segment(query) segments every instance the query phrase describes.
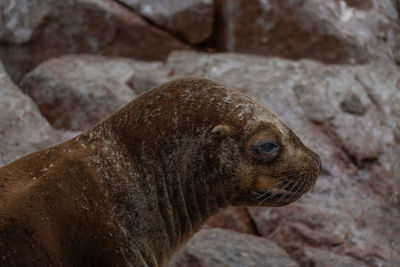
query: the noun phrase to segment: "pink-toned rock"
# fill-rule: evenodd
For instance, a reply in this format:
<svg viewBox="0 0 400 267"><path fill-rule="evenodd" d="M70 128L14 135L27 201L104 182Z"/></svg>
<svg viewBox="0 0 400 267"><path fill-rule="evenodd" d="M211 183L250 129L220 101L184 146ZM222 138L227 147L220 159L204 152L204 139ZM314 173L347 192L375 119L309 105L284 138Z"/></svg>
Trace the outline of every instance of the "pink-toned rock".
<svg viewBox="0 0 400 267"><path fill-rule="evenodd" d="M216 27L214 33L214 38L217 48L224 51L240 52L295 59L310 58L329 63L364 63L376 57L387 57L391 59L395 58L400 43L399 35L398 14L391 0L368 0L364 1L352 0L329 1L321 0L291 1L268 0L216 0Z"/></svg>
<svg viewBox="0 0 400 267"><path fill-rule="evenodd" d="M170 267L181 267L185 266L204 267L214 266L217 267L221 266L241 267L245 266L286 267L294 267L298 266L283 249L267 239L256 237L252 235L242 234L227 230L216 229L210 230L203 230L196 234L179 253L175 257L168 265Z"/></svg>
<svg viewBox="0 0 400 267"><path fill-rule="evenodd" d="M128 79L137 72L149 72L160 67L161 63L152 63L146 64L136 60L117 58L105 58L98 56L81 55L79 56L68 56L50 60L40 65L25 76L21 83L21 87L23 91L30 95L37 104L41 112L55 128L60 128L72 130L82 130L87 129L128 103L137 95L127 84Z"/></svg>
<svg viewBox="0 0 400 267"><path fill-rule="evenodd" d="M197 44L209 38L213 29L214 7L213 0L187 0L183 1L179 0L169 0L165 1L153 0L117 0L119 1L152 22L165 29L174 33L192 44Z"/></svg>
<svg viewBox="0 0 400 267"><path fill-rule="evenodd" d="M171 80L171 77L175 77L175 72L171 69L165 68L165 65L147 65L150 66L155 66L150 69L143 64L143 66L139 68L135 68L135 70L132 75L127 82L128 86L138 95L160 84Z"/></svg>
<svg viewBox="0 0 400 267"><path fill-rule="evenodd" d="M3 63L13 79L17 81L26 73L45 60L65 54L85 53L123 56L146 60L163 60L172 50L189 49L185 44L163 31L150 25L138 15L112 0L75 0L69 1L47 0L35 0L29 1L16 0L12 1L0 1L0 53Z"/></svg>
<svg viewBox="0 0 400 267"><path fill-rule="evenodd" d="M325 250L309 247L305 247L303 255L299 255L300 261L301 266L308 267L316 266L333 267L341 266L352 267L367 267L371 266L369 262L364 262L353 258L349 256L332 253Z"/></svg>
<svg viewBox="0 0 400 267"><path fill-rule="evenodd" d="M36 105L27 95L23 94L6 73L0 62L0 166L10 162L29 153L54 144L73 136L76 133L68 132L63 132L55 131L41 115Z"/></svg>
<svg viewBox="0 0 400 267"><path fill-rule="evenodd" d="M228 207L228 208L221 210L215 215L209 218L206 224L212 227L217 228L229 229L230 230L242 233L251 234L257 234L255 229L254 224L248 212L246 207Z"/></svg>

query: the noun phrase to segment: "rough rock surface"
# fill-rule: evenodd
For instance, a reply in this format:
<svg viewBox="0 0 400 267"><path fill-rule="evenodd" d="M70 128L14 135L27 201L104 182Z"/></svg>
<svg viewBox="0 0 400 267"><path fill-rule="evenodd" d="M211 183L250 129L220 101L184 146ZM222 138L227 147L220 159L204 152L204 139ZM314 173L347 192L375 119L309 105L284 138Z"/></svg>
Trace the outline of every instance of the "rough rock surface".
<svg viewBox="0 0 400 267"><path fill-rule="evenodd" d="M189 43L194 44L204 41L210 37L213 28L214 6L213 0L187 0L183 1L179 0L170 0L166 1L152 0L117 0L127 6L147 19L158 25L159 27L164 28L189 42Z"/></svg>
<svg viewBox="0 0 400 267"><path fill-rule="evenodd" d="M339 63L354 64L370 62L378 58L385 58L400 63L400 21L398 0L338 0L332 1L318 0L290 1L270 0L170 0L166 1L148 0L71 0L67 1L49 0L8 0L0 2L0 56L13 80L18 82L23 75L45 60L67 54L83 53L129 57L144 60L164 60L172 50L193 49L212 51L225 51L274 56L292 59L310 58L327 63Z"/></svg>
<svg viewBox="0 0 400 267"><path fill-rule="evenodd" d="M237 232L249 234L257 234L257 231L253 221L249 214L249 213L246 207L229 207L222 210L217 214L209 218L206 224L214 228L219 228L228 229Z"/></svg>
<svg viewBox="0 0 400 267"><path fill-rule="evenodd" d="M329 63L364 63L378 56L393 58L397 52L400 43L398 22L399 16L391 0L365 0L361 1L347 0L328 1L322 0L289 1L271 0L216 0L216 6L217 12L214 38L216 43L216 47L221 50L281 57L293 59L310 58Z"/></svg>
<svg viewBox="0 0 400 267"><path fill-rule="evenodd" d="M157 60L164 59L172 50L183 49L190 49L185 44L164 31L150 25L139 16L112 0L72 0L68 1L48 0L13 0L11 1L0 1L0 55L8 72L15 81L19 81L22 76L44 60L66 54L87 53L132 57L145 60Z"/></svg>
<svg viewBox="0 0 400 267"><path fill-rule="evenodd" d="M236 267L251 266L280 267L295 267L300 265L290 259L289 255L281 248L274 243L266 239L254 236L221 229L213 229L211 230L203 230L196 234L180 252L175 257L173 261L168 264L169 267L192 266L199 267L218 266L229 266Z"/></svg>
<svg viewBox="0 0 400 267"><path fill-rule="evenodd" d="M17 86L13 83L8 75L4 71L2 64L0 62L0 166L4 165L12 161L29 153L51 145L55 143L73 136L76 133L70 132L61 132L55 131L41 115L36 105L27 95L23 94Z"/></svg>
<svg viewBox="0 0 400 267"><path fill-rule="evenodd" d="M135 75L148 72L155 68L160 67L161 63L156 63L142 64L141 62L129 59L116 58L111 60L100 57L86 55L84 56L68 56L56 59L50 60L40 65L35 69L24 77L21 83L21 89L33 98L39 107L42 114L46 117L53 127L74 130L82 130L87 129L128 103L137 95L133 89L127 85L128 79Z"/></svg>

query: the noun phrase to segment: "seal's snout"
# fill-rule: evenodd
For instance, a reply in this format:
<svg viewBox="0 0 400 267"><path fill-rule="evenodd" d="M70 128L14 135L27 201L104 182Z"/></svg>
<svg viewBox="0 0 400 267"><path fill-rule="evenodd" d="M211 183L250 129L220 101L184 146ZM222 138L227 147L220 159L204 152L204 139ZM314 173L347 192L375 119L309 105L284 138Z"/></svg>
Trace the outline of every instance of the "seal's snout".
<svg viewBox="0 0 400 267"><path fill-rule="evenodd" d="M283 206L295 201L303 195L311 190L321 172L322 164L320 156L303 144L301 140L288 128L283 124L278 127L274 124L268 124L264 121L265 128L262 128L252 135L247 143L246 150L247 154L253 159L254 165L252 169L255 174L256 179L253 187L251 188L253 196L255 195L255 204L267 206Z"/></svg>
<svg viewBox="0 0 400 267"><path fill-rule="evenodd" d="M322 163L321 158L318 154L311 150L307 148L306 149L307 153L310 159L310 162L306 165L310 166L310 172L314 177L314 183L320 174L322 169Z"/></svg>

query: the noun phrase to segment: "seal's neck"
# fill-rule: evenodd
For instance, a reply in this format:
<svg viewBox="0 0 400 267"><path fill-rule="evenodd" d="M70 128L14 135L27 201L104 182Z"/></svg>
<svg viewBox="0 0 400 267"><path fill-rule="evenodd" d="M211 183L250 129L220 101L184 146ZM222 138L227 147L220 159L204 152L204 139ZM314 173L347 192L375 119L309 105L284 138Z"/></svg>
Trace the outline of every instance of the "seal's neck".
<svg viewBox="0 0 400 267"><path fill-rule="evenodd" d="M228 206L230 190L228 184L224 179L224 170L218 163L218 159L213 158L209 150L214 149L212 139L205 136L193 135L175 135L166 133L154 136L143 136L141 132L132 132L135 126L123 123L106 121L87 133L89 138L88 143L94 146L95 151L93 160L97 163L99 176L108 184L113 198L115 202L116 212L120 220L121 230L130 244L140 250L143 258L149 265L159 264L165 261L201 227L208 217L216 213L218 209ZM131 131L130 135L126 134Z"/></svg>

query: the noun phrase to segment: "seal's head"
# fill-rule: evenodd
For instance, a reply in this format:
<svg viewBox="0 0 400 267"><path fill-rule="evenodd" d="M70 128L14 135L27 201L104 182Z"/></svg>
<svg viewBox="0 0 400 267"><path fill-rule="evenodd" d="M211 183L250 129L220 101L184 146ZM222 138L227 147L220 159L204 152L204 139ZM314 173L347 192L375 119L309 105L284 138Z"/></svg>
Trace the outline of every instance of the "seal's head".
<svg viewBox="0 0 400 267"><path fill-rule="evenodd" d="M220 152L220 158L228 162L234 158L241 159L230 165L235 171L231 181L237 184L236 194L230 202L235 205L248 205L281 206L288 204L298 199L312 188L321 170L321 161L319 155L307 148L291 129L280 119L270 111L258 103L237 92L233 92L228 96L231 110L229 118L227 115L224 123L215 126L211 131L217 138L226 139L231 138L232 142L226 141ZM230 149L226 146L235 147L235 149ZM237 154L233 158L230 153ZM232 119L229 123L227 118Z"/></svg>
<svg viewBox="0 0 400 267"><path fill-rule="evenodd" d="M219 83L205 79L187 78L166 83L146 92L113 117L112 126L136 159L136 169L143 168L144 175L156 171L159 165L161 172L151 175L175 182L185 176L183 183L188 183L187 188L195 189L196 199L203 199L208 201L212 198L216 198L219 206L233 205L250 205L281 206L297 200L301 195L310 190L320 172L320 159L318 155L306 147L282 120L260 104L244 95Z"/></svg>
<svg viewBox="0 0 400 267"><path fill-rule="evenodd" d="M252 123L254 127L249 127L243 137L241 150L244 155L243 159L238 167L242 172L243 177L242 180L249 183L245 186L241 186L240 193L232 200L233 204L259 205L270 206L282 206L290 203L298 199L305 193L309 191L315 182L320 172L321 166L320 157L314 152L305 146L297 136L279 119L267 110L265 108L263 116L258 116Z"/></svg>

